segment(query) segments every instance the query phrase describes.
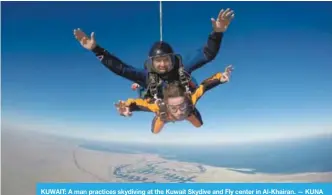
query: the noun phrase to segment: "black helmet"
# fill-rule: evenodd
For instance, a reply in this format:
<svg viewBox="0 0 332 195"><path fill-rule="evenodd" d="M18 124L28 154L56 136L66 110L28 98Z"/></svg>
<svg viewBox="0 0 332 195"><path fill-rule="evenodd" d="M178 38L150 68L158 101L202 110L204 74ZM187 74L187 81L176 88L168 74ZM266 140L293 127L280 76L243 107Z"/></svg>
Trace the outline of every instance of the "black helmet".
<svg viewBox="0 0 332 195"><path fill-rule="evenodd" d="M150 50L149 55L149 57L153 57L162 55L173 54L173 50L171 46L167 43L162 41L157 41L159 42L154 43Z"/></svg>

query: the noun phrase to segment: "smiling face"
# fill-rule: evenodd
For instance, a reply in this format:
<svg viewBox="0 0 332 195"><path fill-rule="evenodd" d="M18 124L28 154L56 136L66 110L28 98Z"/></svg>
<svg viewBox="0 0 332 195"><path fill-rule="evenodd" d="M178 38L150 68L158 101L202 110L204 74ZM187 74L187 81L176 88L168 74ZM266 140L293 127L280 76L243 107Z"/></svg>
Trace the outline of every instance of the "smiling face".
<svg viewBox="0 0 332 195"><path fill-rule="evenodd" d="M154 68L160 73L165 73L170 71L172 67L172 63L170 55L165 55L163 56L153 57L152 61L153 65Z"/></svg>
<svg viewBox="0 0 332 195"><path fill-rule="evenodd" d="M157 72L162 74L168 72L172 69L173 65L172 59L174 54L174 52L170 44L167 43L163 41L158 41L153 44L150 50L148 55L150 59L151 60L152 60L151 64L152 66Z"/></svg>

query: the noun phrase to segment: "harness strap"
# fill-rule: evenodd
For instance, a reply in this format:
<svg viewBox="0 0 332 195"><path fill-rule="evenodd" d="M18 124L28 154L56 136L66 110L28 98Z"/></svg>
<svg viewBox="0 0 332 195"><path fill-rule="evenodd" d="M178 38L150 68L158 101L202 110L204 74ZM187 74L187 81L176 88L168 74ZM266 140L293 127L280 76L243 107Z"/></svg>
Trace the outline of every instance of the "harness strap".
<svg viewBox="0 0 332 195"><path fill-rule="evenodd" d="M159 108L159 114L158 114L162 121L167 121L168 116L167 113L167 107L165 103L163 102L165 101L160 100L156 100L156 102Z"/></svg>
<svg viewBox="0 0 332 195"><path fill-rule="evenodd" d="M191 94L190 88L189 86L191 78L191 75L186 72L184 68L184 65L183 65L181 56L178 55L177 57L179 61L179 71L178 69L179 78L181 85L185 87L186 91L187 94Z"/></svg>

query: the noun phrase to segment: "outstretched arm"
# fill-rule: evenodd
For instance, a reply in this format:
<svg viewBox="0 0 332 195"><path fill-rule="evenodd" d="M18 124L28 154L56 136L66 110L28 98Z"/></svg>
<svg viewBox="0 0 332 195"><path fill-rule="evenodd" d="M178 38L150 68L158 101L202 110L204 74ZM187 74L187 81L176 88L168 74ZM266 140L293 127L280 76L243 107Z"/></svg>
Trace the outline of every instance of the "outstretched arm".
<svg viewBox="0 0 332 195"><path fill-rule="evenodd" d="M203 46L203 48L197 50L191 55L186 59L184 59L183 63L186 71L190 74L194 71L202 67L206 64L213 60L217 55L219 51L221 44L223 36L223 32L212 32L209 36L206 45Z"/></svg>
<svg viewBox="0 0 332 195"><path fill-rule="evenodd" d="M233 69L231 65L226 68L224 73L218 72L220 73L215 74L211 77L203 81L200 85L195 91L192 95L192 103L195 105L198 101L206 92L219 85L222 84L229 82L230 74Z"/></svg>
<svg viewBox="0 0 332 195"><path fill-rule="evenodd" d="M234 17L234 13L231 9L227 9L225 10L221 10L216 21L215 19L211 19L213 27L213 32L209 35L208 40L204 47L198 50L183 63L185 66L185 70L190 74L194 71L200 68L206 64L212 61L217 55L219 51L222 41L224 33L227 29L230 23Z"/></svg>
<svg viewBox="0 0 332 195"><path fill-rule="evenodd" d="M120 115L127 116L131 116L133 111L144 111L157 113L159 110L159 106L158 108L157 104L148 102L148 100L144 99L129 99L126 101L119 101L119 103L115 105Z"/></svg>
<svg viewBox="0 0 332 195"><path fill-rule="evenodd" d="M147 73L142 69L140 70L126 64L116 57L101 47L97 45L94 32L91 33L91 37L88 37L82 30L78 28L79 29L74 29L74 35L75 37L85 49L89 50L95 53L95 54L102 63L110 70L116 74L134 82L139 83L143 88L146 84L146 77Z"/></svg>
<svg viewBox="0 0 332 195"><path fill-rule="evenodd" d="M108 51L101 47L97 45L92 51L101 62L106 67L111 71L116 74L134 82L140 84L138 85L145 86L146 84L146 79L147 73L142 69L138 69L132 66L126 64L118 58L115 56L109 53Z"/></svg>

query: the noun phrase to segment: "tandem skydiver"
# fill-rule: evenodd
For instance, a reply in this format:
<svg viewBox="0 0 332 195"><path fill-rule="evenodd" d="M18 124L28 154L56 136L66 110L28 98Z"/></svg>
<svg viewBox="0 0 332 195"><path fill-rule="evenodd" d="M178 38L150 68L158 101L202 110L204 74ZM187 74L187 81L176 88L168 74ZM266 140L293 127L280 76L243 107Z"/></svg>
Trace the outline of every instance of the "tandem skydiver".
<svg viewBox="0 0 332 195"><path fill-rule="evenodd" d="M190 76L193 71L201 67L214 59L219 51L224 32L226 31L234 16L234 12L229 9L225 10L221 10L218 16L217 20L211 19L213 28L213 32L209 35L208 40L204 47L194 56L187 61L183 62L180 55L176 55L170 45L165 42L156 42L152 47L149 53L149 57L144 65L146 69L139 69L132 66L128 65L118 58L97 44L94 32L91 33L91 38L86 35L81 29L74 29L74 35L83 47L93 52L102 63L111 71L118 75L128 79L137 84L143 89L147 89L144 97L149 97L153 99L157 99L162 98L162 85L165 81L169 83L176 81L181 81L181 84L185 86L187 90L191 89L192 92L195 88L189 86L190 82Z"/></svg>
<svg viewBox="0 0 332 195"><path fill-rule="evenodd" d="M196 127L200 127L204 124L201 117L195 106L200 98L209 90L221 84L229 82L230 77L233 70L231 65L226 68L224 73L218 73L207 79L203 81L195 91L195 92L191 94L187 94L183 86L176 82L166 85L163 92L164 96L163 102L154 103L150 103L145 99L129 99L126 101L121 101L115 105L120 115L125 116L132 116L132 111L143 111L154 112L156 115L152 122L151 129L152 133L157 134L161 131L163 127L166 123L171 122L186 120L193 124Z"/></svg>

